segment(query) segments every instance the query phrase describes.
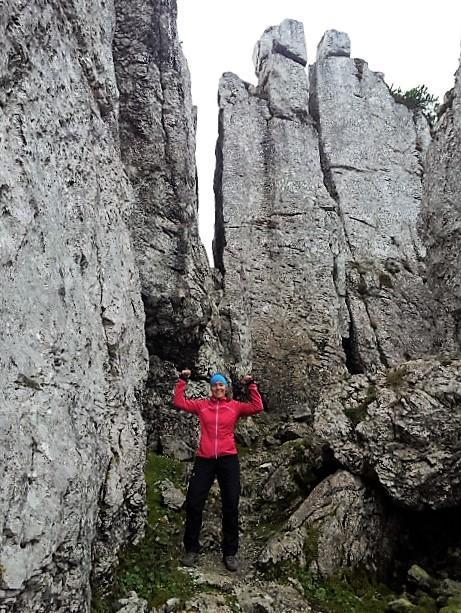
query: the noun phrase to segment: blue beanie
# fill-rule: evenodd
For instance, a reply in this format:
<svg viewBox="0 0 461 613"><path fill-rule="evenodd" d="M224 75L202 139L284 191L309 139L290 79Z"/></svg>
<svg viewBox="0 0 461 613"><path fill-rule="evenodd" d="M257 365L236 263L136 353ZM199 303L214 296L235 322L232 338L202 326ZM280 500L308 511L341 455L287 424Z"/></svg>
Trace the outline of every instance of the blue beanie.
<svg viewBox="0 0 461 613"><path fill-rule="evenodd" d="M210 381L210 385L213 385L219 382L223 383L226 387L228 384L227 380L224 375L223 375L219 373L216 373L211 376Z"/></svg>

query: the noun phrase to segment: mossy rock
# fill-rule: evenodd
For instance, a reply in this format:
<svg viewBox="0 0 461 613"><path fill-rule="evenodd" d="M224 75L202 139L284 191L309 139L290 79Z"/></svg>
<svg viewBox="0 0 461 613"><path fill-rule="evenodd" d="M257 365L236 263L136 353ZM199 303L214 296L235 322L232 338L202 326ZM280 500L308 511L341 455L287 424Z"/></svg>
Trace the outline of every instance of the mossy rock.
<svg viewBox="0 0 461 613"><path fill-rule="evenodd" d="M352 423L355 427L366 418L368 414L367 410L369 405L377 400L378 393L377 389L375 385L369 385L367 389L366 395L364 399L357 407L353 408L345 409L344 413Z"/></svg>
<svg viewBox="0 0 461 613"><path fill-rule="evenodd" d="M184 466L179 462L165 456L149 453L146 460L145 473L147 492L146 496L148 508L145 536L137 545L126 549L120 554L120 563L115 573L111 594L107 596L99 596L96 585L92 606L92 613L110 613L115 602L126 595L129 591L136 591L139 597L147 600L149 608L159 606L174 596L186 601L195 591L192 580L187 574L178 569L177 561L180 554L184 517L183 513L166 508L162 504L162 498L158 485L160 481L167 478L178 487L182 486L184 479Z"/></svg>
<svg viewBox="0 0 461 613"><path fill-rule="evenodd" d="M405 597L401 597L388 603L386 610L387 613L406 613L408 612L415 613L416 607L412 602Z"/></svg>
<svg viewBox="0 0 461 613"><path fill-rule="evenodd" d="M461 613L461 595L450 598L449 601L448 599L447 605L440 609L439 613Z"/></svg>
<svg viewBox="0 0 461 613"><path fill-rule="evenodd" d="M413 564L408 571L407 576L409 582L423 590L430 590L435 583L431 576L420 566L416 564Z"/></svg>
<svg viewBox="0 0 461 613"><path fill-rule="evenodd" d="M274 567L267 568L264 573L266 578L279 581L288 580L289 577L296 578L303 587L306 599L318 612L327 613L385 613L389 600L397 597L385 585L371 581L366 572L358 570L324 579L297 564L285 562ZM312 534L312 540L316 535Z"/></svg>

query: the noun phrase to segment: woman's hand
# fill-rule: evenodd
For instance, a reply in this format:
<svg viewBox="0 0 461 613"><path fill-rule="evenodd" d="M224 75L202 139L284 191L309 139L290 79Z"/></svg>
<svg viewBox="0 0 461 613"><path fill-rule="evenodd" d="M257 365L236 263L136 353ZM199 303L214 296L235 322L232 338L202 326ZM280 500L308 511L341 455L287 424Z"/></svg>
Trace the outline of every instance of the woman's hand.
<svg viewBox="0 0 461 613"><path fill-rule="evenodd" d="M242 382L248 384L254 382L252 375L248 374L247 374L242 377Z"/></svg>
<svg viewBox="0 0 461 613"><path fill-rule="evenodd" d="M180 377L184 379L186 379L190 378L191 374L191 372L189 369L185 369L180 372Z"/></svg>

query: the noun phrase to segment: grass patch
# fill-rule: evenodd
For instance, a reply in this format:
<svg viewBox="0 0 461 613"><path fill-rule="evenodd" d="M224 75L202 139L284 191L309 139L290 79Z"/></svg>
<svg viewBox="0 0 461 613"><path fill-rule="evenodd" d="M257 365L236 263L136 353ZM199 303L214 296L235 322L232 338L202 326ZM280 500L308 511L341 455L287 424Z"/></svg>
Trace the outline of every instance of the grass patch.
<svg viewBox="0 0 461 613"><path fill-rule="evenodd" d="M289 576L298 579L304 590L306 599L310 605L315 606L316 611L324 613L385 613L389 601L397 598L396 594L384 585L371 580L365 571L344 572L335 576L325 579L320 578L308 570L293 563L284 563L276 566L273 565L264 572L267 579L276 580L287 580Z"/></svg>
<svg viewBox="0 0 461 613"><path fill-rule="evenodd" d="M317 606L319 610L331 613L375 613L385 613L389 600L395 596L386 586L371 581L364 572L357 571L324 580L320 579L305 571L298 577L304 589L307 600Z"/></svg>
<svg viewBox="0 0 461 613"><path fill-rule="evenodd" d="M184 513L165 508L161 502L161 495L156 483L166 478L170 479L177 486L182 486L184 469L181 463L170 458L152 453L148 453L145 470L147 494L148 513L144 539L137 545L126 549L120 554L120 563L115 573L111 594L106 597L99 596L96 588L92 606L92 613L111 613L115 602L132 590L136 591L138 596L147 600L149 608L159 606L173 596L185 600L194 593L194 586L189 576L178 569L177 563L180 553L184 520Z"/></svg>
<svg viewBox="0 0 461 613"><path fill-rule="evenodd" d="M387 386L393 388L391 389L397 390L402 387L404 383L405 369L401 368L394 368L387 371L385 377L385 382Z"/></svg>

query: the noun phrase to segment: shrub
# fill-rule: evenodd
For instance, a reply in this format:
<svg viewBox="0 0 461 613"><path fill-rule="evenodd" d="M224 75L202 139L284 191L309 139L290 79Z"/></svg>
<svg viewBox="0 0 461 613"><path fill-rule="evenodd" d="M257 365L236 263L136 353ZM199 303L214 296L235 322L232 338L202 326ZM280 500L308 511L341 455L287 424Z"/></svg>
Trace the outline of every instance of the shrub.
<svg viewBox="0 0 461 613"><path fill-rule="evenodd" d="M396 102L403 104L412 110L420 109L428 120L431 126L434 125L437 115L439 104L438 98L430 93L426 85L422 84L405 91L403 91L400 87L396 88L391 84L390 91Z"/></svg>

